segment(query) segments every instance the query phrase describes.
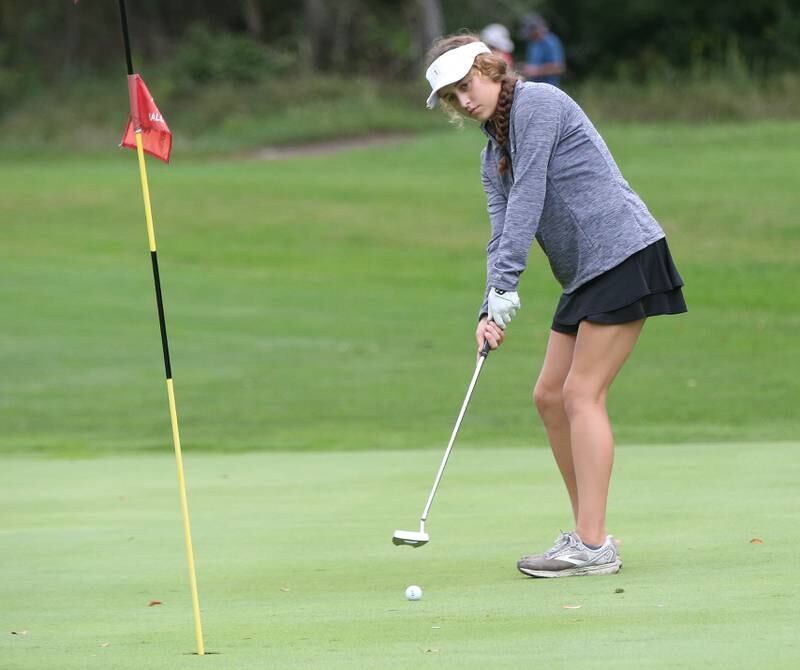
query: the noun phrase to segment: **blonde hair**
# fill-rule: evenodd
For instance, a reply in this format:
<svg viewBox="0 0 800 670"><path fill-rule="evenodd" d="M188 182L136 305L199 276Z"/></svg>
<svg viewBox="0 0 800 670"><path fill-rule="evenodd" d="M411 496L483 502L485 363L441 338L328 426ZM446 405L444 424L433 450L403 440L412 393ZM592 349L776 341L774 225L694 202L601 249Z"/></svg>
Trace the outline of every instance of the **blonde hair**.
<svg viewBox="0 0 800 670"><path fill-rule="evenodd" d="M494 82L500 82L501 88L495 113L486 124L491 126L497 141L504 153L498 164L498 172L503 175L508 169L509 164L508 145L508 129L515 86L519 78L502 57L493 53L482 53L477 56L471 70L460 82L477 72ZM440 38L434 42L427 54L427 64L429 65L440 56L450 50L471 43L481 41L477 35L470 33L464 33ZM464 116L459 110L442 97L439 102L454 124L462 125Z"/></svg>

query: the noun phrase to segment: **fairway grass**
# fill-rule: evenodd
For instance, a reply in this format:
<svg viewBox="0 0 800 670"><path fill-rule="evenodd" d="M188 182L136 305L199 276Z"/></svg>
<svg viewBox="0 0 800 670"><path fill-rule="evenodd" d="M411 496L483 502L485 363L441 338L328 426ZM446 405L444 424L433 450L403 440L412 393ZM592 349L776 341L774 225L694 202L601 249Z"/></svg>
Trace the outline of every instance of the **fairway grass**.
<svg viewBox="0 0 800 670"><path fill-rule="evenodd" d="M574 668L578 660L581 668L799 668L797 552L797 443L741 443L623 446L618 449L609 510L610 528L622 542L623 571L615 576L533 581L515 572L518 555L546 548L561 528L570 528L567 499L548 450L510 448L488 443L480 448L456 448L429 520L430 544L417 550L391 545L394 528L415 528L440 457L434 450L226 454L184 453L206 645L210 655L197 659L173 458L168 454L69 460L5 455L0 476L0 666L3 670L86 669L137 670L295 668ZM423 600L407 603L402 593L412 582L423 586Z"/></svg>
<svg viewBox="0 0 800 670"><path fill-rule="evenodd" d="M433 448L460 405L474 362L474 328L483 293L488 222L478 173L481 132L471 127L388 147L276 162L244 160L191 161L176 146L170 167L149 161L150 183L179 415L186 445L210 451ZM664 227L685 282L689 314L651 319L608 400L617 436L627 444L797 440L798 434L800 293L796 290L800 234L797 220L800 165L799 122L689 127L670 125L601 128L625 175ZM97 454L161 450L167 421L161 352L136 158L131 152L109 149L107 156L0 158L0 202L3 208L0 355L0 453ZM547 443L530 399L560 291L538 246L519 286L523 306L500 352L491 356L475 397L485 399L464 440L480 446L500 435L508 447Z"/></svg>

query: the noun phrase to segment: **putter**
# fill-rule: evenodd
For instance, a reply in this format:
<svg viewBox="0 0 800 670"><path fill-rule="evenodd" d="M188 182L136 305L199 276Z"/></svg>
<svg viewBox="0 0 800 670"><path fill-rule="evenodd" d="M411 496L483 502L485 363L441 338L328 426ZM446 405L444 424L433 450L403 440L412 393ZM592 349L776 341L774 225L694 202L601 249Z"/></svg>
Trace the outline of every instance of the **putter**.
<svg viewBox="0 0 800 670"><path fill-rule="evenodd" d="M425 525L431 506L457 435L471 398L483 365L490 351L490 346L487 340L481 350L472 379L467 390L466 396L458 416L447 447L435 478L432 489L420 519L420 531L395 530L391 541L398 546L409 546L417 548L429 543L429 535L425 531Z"/></svg>

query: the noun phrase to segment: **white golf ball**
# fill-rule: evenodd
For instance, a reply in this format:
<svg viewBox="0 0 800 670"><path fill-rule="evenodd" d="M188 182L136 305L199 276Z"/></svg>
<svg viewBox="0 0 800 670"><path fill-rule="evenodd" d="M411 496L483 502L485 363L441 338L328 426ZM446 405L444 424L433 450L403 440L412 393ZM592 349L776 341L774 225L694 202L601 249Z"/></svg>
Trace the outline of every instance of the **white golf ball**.
<svg viewBox="0 0 800 670"><path fill-rule="evenodd" d="M406 588L405 592L405 596L407 600L412 601L416 601L421 599L422 595L422 590L419 586L415 585L411 585Z"/></svg>

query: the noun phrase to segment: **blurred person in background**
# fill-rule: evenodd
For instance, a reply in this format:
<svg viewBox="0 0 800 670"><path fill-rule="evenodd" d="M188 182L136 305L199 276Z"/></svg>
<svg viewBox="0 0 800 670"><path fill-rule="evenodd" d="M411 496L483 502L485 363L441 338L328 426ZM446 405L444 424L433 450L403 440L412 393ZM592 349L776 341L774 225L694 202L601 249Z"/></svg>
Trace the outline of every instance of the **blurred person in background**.
<svg viewBox="0 0 800 670"><path fill-rule="evenodd" d="M538 14L530 14L524 17L521 33L523 37L527 41L526 58L523 74L530 81L546 83L556 86L560 86L560 76L565 70L565 62L563 46L559 38L549 30L549 26L543 17Z"/></svg>
<svg viewBox="0 0 800 670"><path fill-rule="evenodd" d="M480 35L481 41L485 43L493 52L503 58L508 65L509 69L513 69L513 60L514 44L511 38L508 30L504 25L497 23L493 23L488 25L481 31Z"/></svg>

